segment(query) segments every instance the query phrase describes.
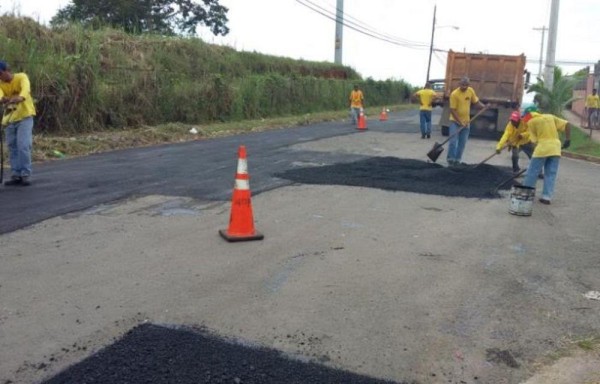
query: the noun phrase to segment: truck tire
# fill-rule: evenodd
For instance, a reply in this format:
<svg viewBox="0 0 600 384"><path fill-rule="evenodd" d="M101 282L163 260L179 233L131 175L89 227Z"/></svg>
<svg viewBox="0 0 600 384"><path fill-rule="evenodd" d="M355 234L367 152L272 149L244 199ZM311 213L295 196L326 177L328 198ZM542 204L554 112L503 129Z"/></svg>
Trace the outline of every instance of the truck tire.
<svg viewBox="0 0 600 384"><path fill-rule="evenodd" d="M449 127L447 126L442 126L441 129L442 135L445 136L449 136Z"/></svg>

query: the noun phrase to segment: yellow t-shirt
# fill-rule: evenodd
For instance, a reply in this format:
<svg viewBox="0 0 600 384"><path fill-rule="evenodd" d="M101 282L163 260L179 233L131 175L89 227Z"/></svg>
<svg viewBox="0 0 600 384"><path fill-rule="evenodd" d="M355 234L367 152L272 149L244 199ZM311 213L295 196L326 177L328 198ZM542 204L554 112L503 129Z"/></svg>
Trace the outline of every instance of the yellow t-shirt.
<svg viewBox="0 0 600 384"><path fill-rule="evenodd" d="M420 110L432 110L432 102L435 96L436 96L436 92L431 89L426 88L420 90L415 93L419 98L420 102Z"/></svg>
<svg viewBox="0 0 600 384"><path fill-rule="evenodd" d="M470 120L470 109L471 105L479 102L479 99L476 94L472 87L468 87L464 92L459 88L455 89L451 94L449 99L450 109L455 109L462 123L468 123ZM450 114L450 121L457 121L452 114Z"/></svg>
<svg viewBox="0 0 600 384"><path fill-rule="evenodd" d="M21 96L24 97L24 101L15 105L16 108L13 113L8 110L13 106L5 106L5 112L1 124L6 125L12 122L16 122L31 116L35 116L36 112L30 90L30 83L28 77L25 73L17 73L13 75L13 79L9 82L0 81L0 98L7 97Z"/></svg>
<svg viewBox="0 0 600 384"><path fill-rule="evenodd" d="M506 143L513 147L519 147L531 141L530 136L527 125L521 120L517 128L510 121L506 126L503 134L497 145L496 149L502 149ZM521 134L521 138L517 137Z"/></svg>
<svg viewBox="0 0 600 384"><path fill-rule="evenodd" d="M550 114L536 114L526 123L530 133L531 141L537 144L533 153L533 157L540 157L561 156L561 142L558 133L560 131L565 131L568 121L559 118Z"/></svg>
<svg viewBox="0 0 600 384"><path fill-rule="evenodd" d="M362 91L360 90L356 90L358 91L353 90L350 94L350 99L352 109L353 108L362 108L363 104L362 105L364 98Z"/></svg>
<svg viewBox="0 0 600 384"><path fill-rule="evenodd" d="M591 95L591 94L586 97L586 101L585 106L588 108L600 108L600 97L598 94L594 95Z"/></svg>

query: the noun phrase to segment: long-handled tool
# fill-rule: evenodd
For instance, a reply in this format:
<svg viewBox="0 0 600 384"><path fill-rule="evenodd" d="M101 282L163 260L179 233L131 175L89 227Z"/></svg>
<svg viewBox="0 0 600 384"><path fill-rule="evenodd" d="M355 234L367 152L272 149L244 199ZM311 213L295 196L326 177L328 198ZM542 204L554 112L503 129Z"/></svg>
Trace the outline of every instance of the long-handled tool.
<svg viewBox="0 0 600 384"><path fill-rule="evenodd" d="M499 152L495 150L491 155L487 157L483 160L471 168L474 169L485 163L492 158L498 154L499 154ZM505 148L507 147L505 146L503 146L500 150L500 152Z"/></svg>
<svg viewBox="0 0 600 384"><path fill-rule="evenodd" d="M4 172L4 149L3 151L4 145L3 139L4 135L4 127L2 123L2 121L0 121L0 184L4 183L3 182ZM5 109L3 108L2 110L1 119L4 120L4 113Z"/></svg>
<svg viewBox="0 0 600 384"><path fill-rule="evenodd" d="M447 139L440 143L435 142L432 149L426 154L432 162L436 162L439 157L444 150L443 145L445 144L455 136L459 134L465 127L461 127L461 128L457 130L453 134L449 135ZM485 111L489 108L485 107L478 112L469 122L473 122L477 118Z"/></svg>
<svg viewBox="0 0 600 384"><path fill-rule="evenodd" d="M527 171L527 168L526 168L522 170L508 178L501 183L496 186L496 187L489 193L493 195L496 194L499 189L507 183L520 176Z"/></svg>

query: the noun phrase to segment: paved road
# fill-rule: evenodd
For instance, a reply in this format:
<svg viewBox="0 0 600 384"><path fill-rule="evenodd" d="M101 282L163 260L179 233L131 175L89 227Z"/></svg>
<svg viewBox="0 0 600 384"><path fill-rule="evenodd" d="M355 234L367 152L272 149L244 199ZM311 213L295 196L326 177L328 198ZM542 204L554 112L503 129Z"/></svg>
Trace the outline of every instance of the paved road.
<svg viewBox="0 0 600 384"><path fill-rule="evenodd" d="M289 156L288 147L294 144L338 136L361 134L347 122L331 122L289 129L269 131L238 136L144 148L138 148L93 155L88 157L63 160L34 165L34 185L30 188L16 188L0 187L0 211L3 217L0 223L0 234L10 232L52 217L88 208L99 204L130 197L156 194L172 196L186 196L201 200L226 200L230 198L237 161L237 147L244 144L248 151L252 193L256 194L290 183L270 176L292 167L297 163L331 163L356 160L362 156L331 154L321 152L299 151ZM392 114L388 122L382 123L374 119L368 122L368 129L373 131L416 132L419 128L414 124L398 124L403 120L415 118L416 111L409 111L396 115Z"/></svg>
<svg viewBox="0 0 600 384"><path fill-rule="evenodd" d="M79 210L0 236L0 382L31 383L47 378L103 349L141 323L199 326L228 339L240 340L246 345L258 345L360 374L383 379L424 383L521 383L583 341L597 335L600 324L600 303L583 295L600 289L598 254L598 216L589 213L600 209L600 179L595 177L600 165L566 158L562 160L555 199L549 207L535 202L532 217L508 215L508 198L471 199L357 187L297 184L280 188L287 182L270 176L284 169L381 156L421 160L434 141L441 140L438 130L430 141L418 138L415 111L393 115L388 123L370 122L368 133L359 133L345 123L331 123L217 140L112 153L73 161L61 161L39 167L39 183L27 190L2 190L0 194L16 198L1 203L13 229L65 211ZM238 144L248 147L256 226L265 236L264 242L228 243L216 234L227 225ZM587 361L564 361L560 374L569 380L539 379L536 383L581 384L600 381L600 357L586 352ZM470 139L465 161L473 164L490 155L494 142ZM491 165L510 166L510 157L505 153L488 161ZM14 221L17 203L27 209L22 221ZM19 201L19 192L31 195L30 201ZM86 180L82 185L72 185L72 177ZM37 205L51 207L41 216ZM574 370L565 376L564 366ZM123 169L136 176L123 176Z"/></svg>

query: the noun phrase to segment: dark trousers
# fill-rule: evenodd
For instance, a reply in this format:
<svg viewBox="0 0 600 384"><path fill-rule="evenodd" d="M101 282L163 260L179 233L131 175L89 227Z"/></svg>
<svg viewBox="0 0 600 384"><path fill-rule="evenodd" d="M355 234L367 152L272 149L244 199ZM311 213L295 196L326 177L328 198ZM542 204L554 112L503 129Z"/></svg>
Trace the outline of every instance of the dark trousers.
<svg viewBox="0 0 600 384"><path fill-rule="evenodd" d="M527 143L518 147L512 147L512 164L513 172L517 172L520 171L519 162L519 154L521 151L525 153L529 159L531 159L533 153L534 147L532 143Z"/></svg>

